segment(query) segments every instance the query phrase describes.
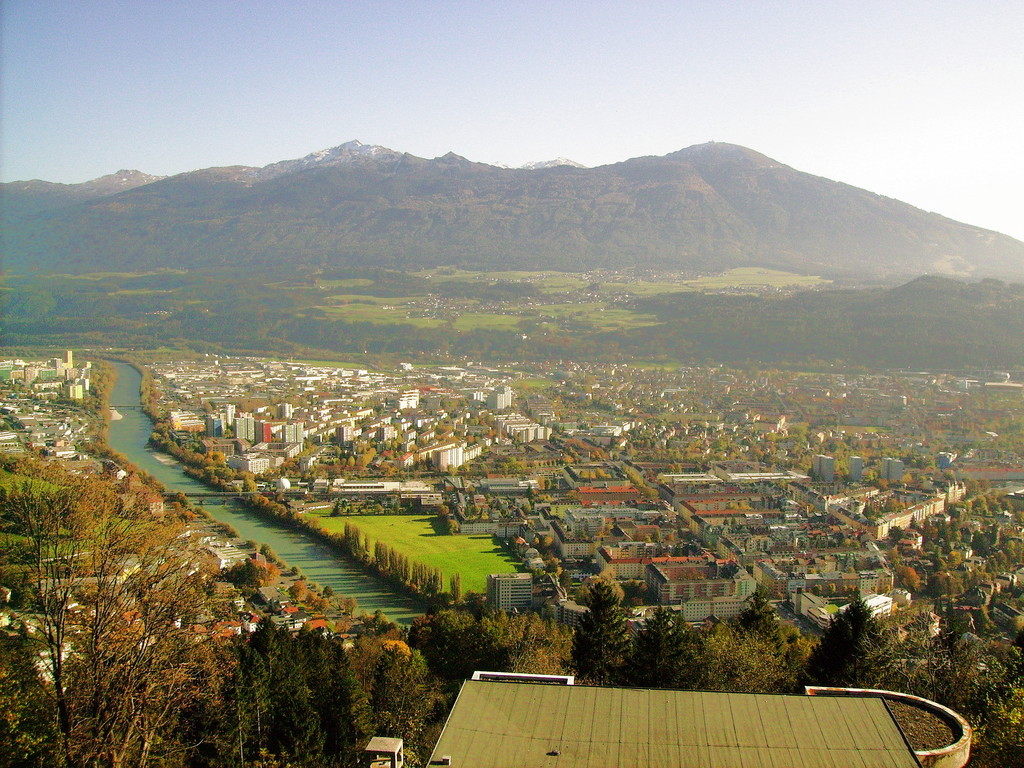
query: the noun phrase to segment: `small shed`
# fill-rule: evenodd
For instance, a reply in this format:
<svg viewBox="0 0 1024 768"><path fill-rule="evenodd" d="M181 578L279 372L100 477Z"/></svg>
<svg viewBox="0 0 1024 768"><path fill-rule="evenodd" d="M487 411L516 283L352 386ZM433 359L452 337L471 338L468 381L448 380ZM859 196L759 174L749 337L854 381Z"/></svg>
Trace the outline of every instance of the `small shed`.
<svg viewBox="0 0 1024 768"><path fill-rule="evenodd" d="M403 768L404 762L403 739L380 737L373 737L364 749L367 768Z"/></svg>

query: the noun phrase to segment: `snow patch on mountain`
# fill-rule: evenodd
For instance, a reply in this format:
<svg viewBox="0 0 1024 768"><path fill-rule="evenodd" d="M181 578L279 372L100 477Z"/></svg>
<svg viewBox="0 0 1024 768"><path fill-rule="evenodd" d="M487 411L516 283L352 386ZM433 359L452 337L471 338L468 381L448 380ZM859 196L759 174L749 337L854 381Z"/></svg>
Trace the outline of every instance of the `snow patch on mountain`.
<svg viewBox="0 0 1024 768"><path fill-rule="evenodd" d="M301 158L274 163L257 170L255 175L260 181L284 174L302 171L311 168L344 165L366 160L394 160L400 158L400 154L383 146L375 145L366 145L356 139L337 146L316 151Z"/></svg>
<svg viewBox="0 0 1024 768"><path fill-rule="evenodd" d="M570 159L562 157L558 157L552 160L529 162L520 166L520 169L529 170L537 170L562 166L568 166L578 168L585 168L586 166Z"/></svg>

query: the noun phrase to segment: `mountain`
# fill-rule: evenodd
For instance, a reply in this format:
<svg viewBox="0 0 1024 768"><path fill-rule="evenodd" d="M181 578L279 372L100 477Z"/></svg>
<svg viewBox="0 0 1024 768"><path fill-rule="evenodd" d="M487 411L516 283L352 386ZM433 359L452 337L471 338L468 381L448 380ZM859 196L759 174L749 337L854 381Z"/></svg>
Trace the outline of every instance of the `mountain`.
<svg viewBox="0 0 1024 768"><path fill-rule="evenodd" d="M537 161L529 162L521 166L520 169L529 170L534 170L543 169L561 166L569 166L577 168L586 168L583 165L567 158L559 157L552 160L544 161Z"/></svg>
<svg viewBox="0 0 1024 768"><path fill-rule="evenodd" d="M79 184L62 184L37 180L12 182L0 185L0 210L6 220L18 219L28 215L59 209L81 202L112 195L160 180L165 177L151 175L135 170L119 170L118 172Z"/></svg>
<svg viewBox="0 0 1024 768"><path fill-rule="evenodd" d="M551 269L569 271L636 268L696 272L752 265L834 277L892 281L927 273L979 277L1024 278L1024 243L841 183L803 173L749 149L730 144L706 143L660 157L641 157L592 169L560 164L530 169L508 169L470 161L452 153L430 160L376 146L352 143L260 168L238 166L200 170L108 192L80 191L48 197L20 182L3 185L4 249L8 271L132 271L159 268L268 270L286 265L295 270L373 266L405 270L450 265L474 269Z"/></svg>
<svg viewBox="0 0 1024 768"><path fill-rule="evenodd" d="M392 150L376 145L364 145L356 139L335 147L318 151L296 160L281 161L256 170L253 177L257 180L263 181L279 176L303 171L313 168L320 168L336 166L357 165L368 162L374 164L397 163L403 155Z"/></svg>

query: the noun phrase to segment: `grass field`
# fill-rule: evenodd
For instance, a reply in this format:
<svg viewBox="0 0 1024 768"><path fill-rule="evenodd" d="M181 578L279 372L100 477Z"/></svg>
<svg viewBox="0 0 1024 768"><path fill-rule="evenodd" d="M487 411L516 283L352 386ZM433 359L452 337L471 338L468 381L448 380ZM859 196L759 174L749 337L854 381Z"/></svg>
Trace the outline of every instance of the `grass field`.
<svg viewBox="0 0 1024 768"><path fill-rule="evenodd" d="M536 305L535 309L542 318L550 318L562 322L570 321L603 330L618 330L659 324L658 320L652 316L633 312L623 308L611 308L604 302L586 302L584 303L569 303Z"/></svg>
<svg viewBox="0 0 1024 768"><path fill-rule="evenodd" d="M552 386L553 382L547 379L537 378L525 378L512 381L510 385L515 391L529 393L537 390L541 390Z"/></svg>
<svg viewBox="0 0 1024 768"><path fill-rule="evenodd" d="M517 316L492 313L463 313L453 323L453 327L457 330L516 330L522 318Z"/></svg>
<svg viewBox="0 0 1024 768"><path fill-rule="evenodd" d="M431 517L402 515L333 517L326 510L321 514L312 513L324 529L334 532L343 531L346 520L355 525L371 540L370 549L375 541L383 541L415 561L441 569L446 587L450 576L461 573L463 591L486 592L486 574L518 571L518 563L512 560L492 536L466 536L441 534L435 531Z"/></svg>
<svg viewBox="0 0 1024 768"><path fill-rule="evenodd" d="M334 360L318 359L296 358L289 358L289 362L319 367L351 369L359 370L360 369L367 369L367 364L364 362L354 362L350 360Z"/></svg>
<svg viewBox="0 0 1024 768"><path fill-rule="evenodd" d="M383 298L354 294L344 294L330 297L332 304L317 307L330 315L352 322L370 322L380 324L408 324L423 327L437 327L445 324L444 320L436 318L410 317L410 313L415 311L415 307L409 306L415 302L414 297Z"/></svg>
<svg viewBox="0 0 1024 768"><path fill-rule="evenodd" d="M633 282L609 282L600 284L600 292L617 294L626 293L641 297L653 296L668 293L674 293L693 290L692 286L685 282L662 282L637 281Z"/></svg>
<svg viewBox="0 0 1024 768"><path fill-rule="evenodd" d="M782 288L787 287L806 287L827 284L832 281L816 276L808 276L776 270L752 267L732 269L720 275L704 277L688 282L688 286L697 289L717 289L758 287L762 286Z"/></svg>

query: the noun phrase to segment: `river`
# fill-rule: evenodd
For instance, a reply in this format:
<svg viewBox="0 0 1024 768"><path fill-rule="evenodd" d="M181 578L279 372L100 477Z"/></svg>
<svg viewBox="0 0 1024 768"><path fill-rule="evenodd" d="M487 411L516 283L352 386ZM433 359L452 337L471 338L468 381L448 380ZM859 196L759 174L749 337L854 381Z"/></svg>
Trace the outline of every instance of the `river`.
<svg viewBox="0 0 1024 768"><path fill-rule="evenodd" d="M233 527L241 538L268 545L288 566L297 566L305 576L321 587L330 586L336 594L356 598L359 612L382 611L391 621L406 625L423 612L423 606L393 591L387 583L366 572L305 533L289 529L250 515L237 501L224 504L206 504L202 508L210 517ZM194 492L210 491L208 487L186 475L178 462L163 454L150 450L147 444L153 425L149 418L139 409L141 376L134 367L121 363L114 363L118 375L110 399L112 406L130 406L116 410L121 417L111 419L108 442L112 448L125 456L136 466L159 480L169 491Z"/></svg>

